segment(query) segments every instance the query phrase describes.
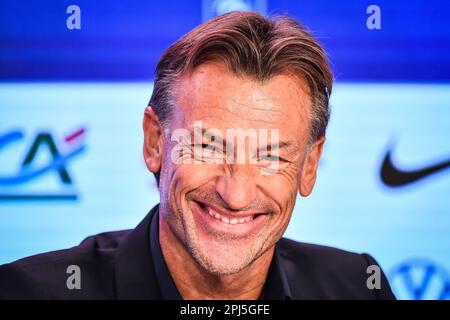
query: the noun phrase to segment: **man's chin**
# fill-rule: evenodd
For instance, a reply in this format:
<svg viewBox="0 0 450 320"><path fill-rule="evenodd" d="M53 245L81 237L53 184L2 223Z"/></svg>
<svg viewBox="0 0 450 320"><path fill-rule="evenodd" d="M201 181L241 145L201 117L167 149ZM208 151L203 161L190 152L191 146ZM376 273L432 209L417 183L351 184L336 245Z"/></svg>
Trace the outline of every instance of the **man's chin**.
<svg viewBox="0 0 450 320"><path fill-rule="evenodd" d="M241 241L239 240L226 241L228 242L223 244L223 240L210 241L208 242L203 242L195 249L191 253L198 264L209 273L219 276L232 275L240 272L247 268L254 261L258 258L258 250L253 247L240 246L236 243Z"/></svg>
<svg viewBox="0 0 450 320"><path fill-rule="evenodd" d="M247 267L248 267L249 263L245 262L246 263L228 263L228 261L218 261L214 259L210 259L203 257L194 257L196 261L200 266L203 269L210 274L217 276L224 276L236 274L242 271Z"/></svg>

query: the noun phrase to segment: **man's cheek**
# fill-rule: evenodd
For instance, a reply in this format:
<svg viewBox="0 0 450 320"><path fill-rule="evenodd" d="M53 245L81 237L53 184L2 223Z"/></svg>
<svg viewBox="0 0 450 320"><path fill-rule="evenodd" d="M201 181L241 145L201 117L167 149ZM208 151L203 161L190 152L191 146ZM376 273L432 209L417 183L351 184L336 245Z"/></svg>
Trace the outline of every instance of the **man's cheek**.
<svg viewBox="0 0 450 320"><path fill-rule="evenodd" d="M290 194L296 194L297 192L299 181L300 176L298 168L294 166L289 166L280 170L276 174L272 176L266 177L264 183L269 186L271 190L277 194L283 195Z"/></svg>
<svg viewBox="0 0 450 320"><path fill-rule="evenodd" d="M287 216L289 216L294 207L296 201L297 191L297 174L293 172L289 174L288 173L274 177L268 181L269 183L266 189L270 191L270 198L277 204L280 216L276 219L288 219Z"/></svg>
<svg viewBox="0 0 450 320"><path fill-rule="evenodd" d="M201 164L190 164L188 165L182 164L178 165L173 165L172 184L175 188L177 193L186 193L199 187L205 184L213 178L214 174L214 170L209 165Z"/></svg>

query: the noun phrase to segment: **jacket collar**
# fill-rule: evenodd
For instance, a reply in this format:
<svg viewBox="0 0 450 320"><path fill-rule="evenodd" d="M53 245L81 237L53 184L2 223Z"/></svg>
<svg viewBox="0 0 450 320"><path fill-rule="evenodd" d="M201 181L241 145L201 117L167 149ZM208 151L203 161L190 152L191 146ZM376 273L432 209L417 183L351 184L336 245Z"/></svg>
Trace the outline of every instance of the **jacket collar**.
<svg viewBox="0 0 450 320"><path fill-rule="evenodd" d="M150 248L153 264L158 285L160 289L161 298L164 300L183 300L177 288L169 271L163 256L159 241L159 214L158 209L153 215L152 220L150 223L150 231L149 238Z"/></svg>
<svg viewBox="0 0 450 320"><path fill-rule="evenodd" d="M149 234L150 223L155 213L159 209L157 204L149 213L140 224L125 237L121 242L118 249L115 266L115 275L116 295L117 299L161 299L160 292L158 287L150 251Z"/></svg>

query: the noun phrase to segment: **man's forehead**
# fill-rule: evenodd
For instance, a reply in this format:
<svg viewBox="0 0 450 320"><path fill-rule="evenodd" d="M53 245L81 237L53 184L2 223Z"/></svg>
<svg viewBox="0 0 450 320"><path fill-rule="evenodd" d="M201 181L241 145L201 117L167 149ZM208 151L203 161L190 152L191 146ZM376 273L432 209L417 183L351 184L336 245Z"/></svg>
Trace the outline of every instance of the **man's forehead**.
<svg viewBox="0 0 450 320"><path fill-rule="evenodd" d="M182 110L193 112L197 109L202 112L210 110L235 113L239 116L257 116L257 112L263 117L273 117L285 115L295 116L295 112L300 116L304 116L309 110L310 101L308 88L306 82L291 73L279 74L262 83L248 76L239 76L229 71L227 67L220 63L208 62L199 66L190 74L180 79L178 87L177 104L187 110Z"/></svg>

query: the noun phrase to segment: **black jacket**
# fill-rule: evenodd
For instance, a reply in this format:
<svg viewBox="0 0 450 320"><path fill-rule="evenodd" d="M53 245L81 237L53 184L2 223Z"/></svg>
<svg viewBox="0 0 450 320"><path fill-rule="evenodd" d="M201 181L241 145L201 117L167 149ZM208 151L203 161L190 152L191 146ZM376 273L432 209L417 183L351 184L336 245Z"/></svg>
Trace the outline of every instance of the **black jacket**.
<svg viewBox="0 0 450 320"><path fill-rule="evenodd" d="M131 230L104 233L86 238L77 246L69 249L40 254L0 266L0 299L163 299L150 247L150 223L157 210L156 206L135 229ZM279 266L283 271L289 287L290 298L295 299L395 299L384 274L381 271L381 288L369 290L367 286L367 280L370 275L366 272L369 265L377 265L376 261L369 255L352 253L333 248L297 242L283 238L276 245L276 249ZM81 273L81 289L69 290L67 286L68 273L67 268L71 265L79 266Z"/></svg>

